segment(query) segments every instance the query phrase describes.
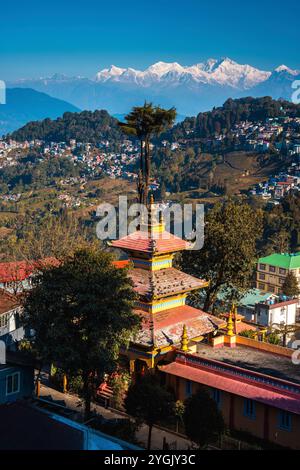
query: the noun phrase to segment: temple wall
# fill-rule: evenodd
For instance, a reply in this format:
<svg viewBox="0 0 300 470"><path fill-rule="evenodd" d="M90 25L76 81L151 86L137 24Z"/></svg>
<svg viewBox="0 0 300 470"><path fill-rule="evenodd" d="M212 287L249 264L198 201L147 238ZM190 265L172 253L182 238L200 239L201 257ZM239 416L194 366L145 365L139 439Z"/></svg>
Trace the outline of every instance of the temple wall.
<svg viewBox="0 0 300 470"><path fill-rule="evenodd" d="M279 417L280 409L255 401L255 412L253 417L246 416L245 407L245 398L227 392L221 391L218 407L222 413L225 423L230 428L239 431L249 433L261 439L265 439L285 447L300 450L300 416L295 414L291 413L291 426L290 430L284 430L279 427ZM195 382L189 381L185 379L168 374L166 374L166 385L173 389L177 399L184 401L191 395L197 392L199 388L205 389L213 397L213 389Z"/></svg>

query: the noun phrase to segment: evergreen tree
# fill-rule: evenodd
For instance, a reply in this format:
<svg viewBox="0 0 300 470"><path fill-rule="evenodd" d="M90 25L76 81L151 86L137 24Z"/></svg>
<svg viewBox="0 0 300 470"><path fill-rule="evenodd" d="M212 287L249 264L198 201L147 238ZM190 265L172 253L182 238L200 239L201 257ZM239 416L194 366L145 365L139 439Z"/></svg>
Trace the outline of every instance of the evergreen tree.
<svg viewBox="0 0 300 470"><path fill-rule="evenodd" d="M300 291L298 282L296 277L293 272L289 272L286 277L284 283L282 287L282 293L287 296L290 297L296 297L300 295Z"/></svg>
<svg viewBox="0 0 300 470"><path fill-rule="evenodd" d="M126 123L119 122L119 126L123 129L126 134L136 137L140 140L140 167L138 183L139 201L140 203L147 204L148 195L150 180L151 154L150 151L150 141L153 136L157 136L164 130L172 126L176 117L176 111L174 107L168 110L163 109L150 103L145 102L142 107L134 107L130 113L125 117Z"/></svg>

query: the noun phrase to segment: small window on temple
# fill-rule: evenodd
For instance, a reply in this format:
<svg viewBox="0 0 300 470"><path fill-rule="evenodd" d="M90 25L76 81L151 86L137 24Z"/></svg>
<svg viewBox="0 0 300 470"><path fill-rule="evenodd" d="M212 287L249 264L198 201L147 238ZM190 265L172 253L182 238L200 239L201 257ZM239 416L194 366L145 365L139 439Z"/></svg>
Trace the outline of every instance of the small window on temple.
<svg viewBox="0 0 300 470"><path fill-rule="evenodd" d="M212 392L212 397L216 403L219 408L221 404L221 391L218 389L213 389Z"/></svg>
<svg viewBox="0 0 300 470"><path fill-rule="evenodd" d="M259 264L259 269L264 270L266 269L266 265L264 264Z"/></svg>
<svg viewBox="0 0 300 470"><path fill-rule="evenodd" d="M192 382L190 380L186 380L186 396L188 396L188 397L192 395Z"/></svg>
<svg viewBox="0 0 300 470"><path fill-rule="evenodd" d="M249 399L245 399L244 402L244 415L249 418L251 419L255 419L255 403L253 400Z"/></svg>
<svg viewBox="0 0 300 470"><path fill-rule="evenodd" d="M284 410L280 410L279 413L279 428L283 430L290 431L291 431L292 418L290 413Z"/></svg>
<svg viewBox="0 0 300 470"><path fill-rule="evenodd" d="M269 272L273 272L273 274L276 270L276 267L275 266L271 266L270 264L269 268Z"/></svg>

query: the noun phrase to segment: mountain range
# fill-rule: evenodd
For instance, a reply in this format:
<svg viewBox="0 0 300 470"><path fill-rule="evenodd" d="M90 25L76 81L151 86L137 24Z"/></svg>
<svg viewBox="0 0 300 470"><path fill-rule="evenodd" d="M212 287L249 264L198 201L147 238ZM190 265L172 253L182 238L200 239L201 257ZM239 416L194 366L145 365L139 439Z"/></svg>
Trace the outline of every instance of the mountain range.
<svg viewBox="0 0 300 470"><path fill-rule="evenodd" d="M193 115L223 104L226 99L230 98L270 96L276 99L282 98L290 100L293 90L291 86L293 81L300 78L300 71L291 69L284 65L278 67L271 71L261 70L250 65L241 65L227 57L220 59L212 59L190 66L183 66L178 63L157 62L143 71L132 68L124 68L113 66L99 71L94 78L76 77L70 77L60 74L56 74L49 78L23 79L8 83L10 87L30 88L68 102L82 109L92 110L97 109L106 109L112 114L123 114L128 112L133 105L141 104L146 100L151 101L165 107L175 106L182 116Z"/></svg>
<svg viewBox="0 0 300 470"><path fill-rule="evenodd" d="M72 112L76 112L80 111L77 107L67 102L50 96L32 89L24 88L8 88L6 91L6 104L0 104L0 136L1 136L19 128L30 121L35 121L47 118L55 119L67 111Z"/></svg>

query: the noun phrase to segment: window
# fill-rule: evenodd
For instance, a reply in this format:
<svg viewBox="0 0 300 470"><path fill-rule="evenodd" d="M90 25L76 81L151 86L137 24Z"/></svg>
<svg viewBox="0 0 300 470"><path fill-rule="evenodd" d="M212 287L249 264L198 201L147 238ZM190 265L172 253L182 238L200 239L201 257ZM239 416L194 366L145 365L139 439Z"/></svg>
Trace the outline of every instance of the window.
<svg viewBox="0 0 300 470"><path fill-rule="evenodd" d="M213 399L216 403L219 408L221 404L221 391L218 389L213 389L212 392L212 397Z"/></svg>
<svg viewBox="0 0 300 470"><path fill-rule="evenodd" d="M0 315L0 327L6 327L8 323L8 313L3 313L5 314Z"/></svg>
<svg viewBox="0 0 300 470"><path fill-rule="evenodd" d="M259 283L258 286L258 287L260 290L264 290L265 286L263 283Z"/></svg>
<svg viewBox="0 0 300 470"><path fill-rule="evenodd" d="M284 275L286 274L286 269L282 268L279 268L279 274Z"/></svg>
<svg viewBox="0 0 300 470"><path fill-rule="evenodd" d="M6 395L17 393L20 391L20 372L16 372L16 373L6 376Z"/></svg>
<svg viewBox="0 0 300 470"><path fill-rule="evenodd" d="M264 264L259 264L259 269L264 270L266 269L266 265Z"/></svg>
<svg viewBox="0 0 300 470"><path fill-rule="evenodd" d="M275 287L271 285L269 285L269 292L270 292L274 293L275 291Z"/></svg>
<svg viewBox="0 0 300 470"><path fill-rule="evenodd" d="M269 268L269 272L274 272L272 273L276 272L276 267L275 266L271 266L270 264Z"/></svg>
<svg viewBox="0 0 300 470"><path fill-rule="evenodd" d="M255 403L253 400L249 399L245 399L244 402L244 416L245 416L251 419L255 419Z"/></svg>
<svg viewBox="0 0 300 470"><path fill-rule="evenodd" d="M279 280L280 284L284 284L285 280L285 279L280 278Z"/></svg>
<svg viewBox="0 0 300 470"><path fill-rule="evenodd" d="M279 413L279 428L283 430L291 431L291 421L292 421L290 413L284 410L280 410Z"/></svg>
<svg viewBox="0 0 300 470"><path fill-rule="evenodd" d="M192 382L190 380L186 380L186 396L191 396L192 394Z"/></svg>
<svg viewBox="0 0 300 470"><path fill-rule="evenodd" d="M259 273L259 279L261 280L265 280L265 274L261 273Z"/></svg>

